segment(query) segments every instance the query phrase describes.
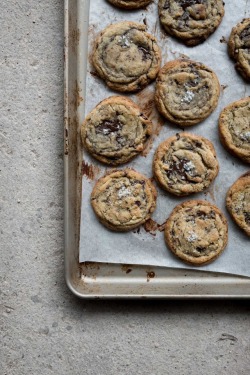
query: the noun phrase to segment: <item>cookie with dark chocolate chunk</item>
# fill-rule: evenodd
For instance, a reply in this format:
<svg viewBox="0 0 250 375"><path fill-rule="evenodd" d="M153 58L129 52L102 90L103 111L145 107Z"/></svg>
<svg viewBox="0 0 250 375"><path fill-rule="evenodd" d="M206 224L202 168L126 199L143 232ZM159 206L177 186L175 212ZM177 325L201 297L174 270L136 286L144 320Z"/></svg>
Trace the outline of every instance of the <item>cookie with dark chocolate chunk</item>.
<svg viewBox="0 0 250 375"><path fill-rule="evenodd" d="M228 191L226 199L226 204L227 208L233 219L240 228L244 230L247 235L250 236L250 171L242 176L232 185Z"/></svg>
<svg viewBox="0 0 250 375"><path fill-rule="evenodd" d="M99 103L87 116L81 128L81 135L83 144L88 151L97 159L104 163L111 165L118 165L127 162L140 153L144 148L147 141L151 134L152 124L142 113L139 107L133 101L126 97L118 96L112 96Z"/></svg>
<svg viewBox="0 0 250 375"><path fill-rule="evenodd" d="M210 115L217 106L220 93L220 85L216 74L208 67L201 63L189 60L182 59L178 59L166 63L160 71L156 83L156 88L155 99L158 110L164 117L173 123L182 127L194 125L202 121Z"/></svg>
<svg viewBox="0 0 250 375"><path fill-rule="evenodd" d="M250 18L245 19L234 27L231 32L228 44L228 50L229 54L236 62L235 67L239 72L242 76L244 78L248 81L250 81Z"/></svg>
<svg viewBox="0 0 250 375"><path fill-rule="evenodd" d="M162 142L155 153L153 165L154 173L156 179L165 190L177 196L183 196L200 192L206 189L217 176L219 169L218 161L217 160L215 150L211 142L203 137L187 133L180 133Z"/></svg>
<svg viewBox="0 0 250 375"><path fill-rule="evenodd" d="M157 75L160 68L161 60L161 53L154 36L146 32L146 26L133 22L126 21L111 25L104 29L96 39L92 56L93 65L97 73L106 83L111 89L123 92L132 92L140 90L150 83Z"/></svg>
<svg viewBox="0 0 250 375"><path fill-rule="evenodd" d="M159 14L161 23L164 29L170 34L180 39L189 46L193 46L203 42L217 29L224 15L224 9L223 0L159 0Z"/></svg>
<svg viewBox="0 0 250 375"><path fill-rule="evenodd" d="M219 132L221 141L228 151L234 155L240 158L245 162L250 163L250 97L246 97L230 104L222 110L219 120Z"/></svg>
<svg viewBox="0 0 250 375"><path fill-rule="evenodd" d="M120 8L127 9L137 9L142 8L146 6L153 1L151 0L108 0L110 3Z"/></svg>
<svg viewBox="0 0 250 375"><path fill-rule="evenodd" d="M208 202L199 200L194 200L192 201L187 201L175 207L166 223L165 230L165 239L168 247L178 258L187 263L196 266L204 265L213 261L222 253L228 242L228 227L226 218L218 208Z"/></svg>
<svg viewBox="0 0 250 375"><path fill-rule="evenodd" d="M139 173L130 169L111 171L110 173L98 180L91 195L91 204L100 222L108 228L115 231L129 231L139 226L149 219L155 209L156 205L157 192L151 180Z"/></svg>

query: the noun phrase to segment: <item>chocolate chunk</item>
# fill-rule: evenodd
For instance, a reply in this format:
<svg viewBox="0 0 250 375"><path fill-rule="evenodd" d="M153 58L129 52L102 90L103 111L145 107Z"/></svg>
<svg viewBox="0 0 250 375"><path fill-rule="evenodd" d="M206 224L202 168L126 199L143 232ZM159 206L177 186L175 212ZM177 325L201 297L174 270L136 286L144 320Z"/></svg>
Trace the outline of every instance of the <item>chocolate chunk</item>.
<svg viewBox="0 0 250 375"><path fill-rule="evenodd" d="M201 253L202 252L206 249L203 247L198 246L197 248L196 246L196 250Z"/></svg>
<svg viewBox="0 0 250 375"><path fill-rule="evenodd" d="M240 37L243 41L250 41L250 26L247 27L241 32Z"/></svg>
<svg viewBox="0 0 250 375"><path fill-rule="evenodd" d="M189 7L196 4L204 4L206 0L179 0L179 3L180 5L183 9L184 10Z"/></svg>
<svg viewBox="0 0 250 375"><path fill-rule="evenodd" d="M164 9L169 9L170 7L170 0L166 0L164 5L163 8Z"/></svg>
<svg viewBox="0 0 250 375"><path fill-rule="evenodd" d="M170 180L171 179L173 175L177 175L181 177L182 180L187 179L187 175L186 166L189 161L188 159L184 158L182 159L178 159L178 161L173 161L170 165L170 167L168 171L166 171L167 176Z"/></svg>
<svg viewBox="0 0 250 375"><path fill-rule="evenodd" d="M117 119L113 120L105 120L95 128L97 133L105 135L109 135L110 133L117 132L122 129L123 124Z"/></svg>
<svg viewBox="0 0 250 375"><path fill-rule="evenodd" d="M248 225L250 225L250 212L244 212L244 214L245 220Z"/></svg>
<svg viewBox="0 0 250 375"><path fill-rule="evenodd" d="M142 52L143 56L142 58L143 60L144 61L148 59L151 59L151 55L150 51L146 48L141 46L138 46L138 49Z"/></svg>
<svg viewBox="0 0 250 375"><path fill-rule="evenodd" d="M135 203L139 208L141 206L141 202L139 201L135 201Z"/></svg>

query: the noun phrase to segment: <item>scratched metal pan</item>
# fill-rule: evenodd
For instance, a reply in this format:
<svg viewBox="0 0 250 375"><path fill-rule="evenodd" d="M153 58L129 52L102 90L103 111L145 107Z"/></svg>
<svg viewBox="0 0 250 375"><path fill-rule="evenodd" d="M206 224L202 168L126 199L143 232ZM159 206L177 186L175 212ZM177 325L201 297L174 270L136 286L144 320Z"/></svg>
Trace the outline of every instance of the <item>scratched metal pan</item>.
<svg viewBox="0 0 250 375"><path fill-rule="evenodd" d="M84 112L84 101L88 35L89 0L65 0L65 125L64 129L65 151L65 265L66 282L71 291L77 296L83 298L138 298L142 297L153 298L195 298L199 299L210 298L250 298L250 279L248 278L199 271L128 265L92 263L79 263L79 238L81 195L81 145L79 133L80 125Z"/></svg>

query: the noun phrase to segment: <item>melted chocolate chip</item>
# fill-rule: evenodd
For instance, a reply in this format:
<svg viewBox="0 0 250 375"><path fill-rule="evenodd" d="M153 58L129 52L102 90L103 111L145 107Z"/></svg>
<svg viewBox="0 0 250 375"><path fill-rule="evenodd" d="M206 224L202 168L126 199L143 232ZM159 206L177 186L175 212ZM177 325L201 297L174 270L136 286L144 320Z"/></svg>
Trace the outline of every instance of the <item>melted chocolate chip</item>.
<svg viewBox="0 0 250 375"><path fill-rule="evenodd" d="M138 48L142 53L143 56L142 57L143 61L147 61L146 60L151 58L151 54L149 50L147 48L140 46L138 46Z"/></svg>
<svg viewBox="0 0 250 375"><path fill-rule="evenodd" d="M105 120L95 128L96 132L97 133L105 135L109 135L111 133L117 132L122 129L123 124L117 119L113 120Z"/></svg>
<svg viewBox="0 0 250 375"><path fill-rule="evenodd" d="M250 212L244 212L245 221L249 226L250 224Z"/></svg>
<svg viewBox="0 0 250 375"><path fill-rule="evenodd" d="M169 9L170 7L170 0L166 0L164 6L163 4L163 9Z"/></svg>
<svg viewBox="0 0 250 375"><path fill-rule="evenodd" d="M241 32L240 37L243 41L245 41L250 40L250 26L248 26Z"/></svg>
<svg viewBox="0 0 250 375"><path fill-rule="evenodd" d="M201 253L202 252L206 249L203 247L198 246L197 248L196 246L196 250Z"/></svg>
<svg viewBox="0 0 250 375"><path fill-rule="evenodd" d="M206 213L202 211L198 211L197 214L198 217L203 220L210 219L215 219L215 213L212 209L207 215Z"/></svg>
<svg viewBox="0 0 250 375"><path fill-rule="evenodd" d="M139 208L141 206L141 202L139 201L135 201L135 203Z"/></svg>
<svg viewBox="0 0 250 375"><path fill-rule="evenodd" d="M202 148L202 143L198 141L195 141L195 146L199 148Z"/></svg>
<svg viewBox="0 0 250 375"><path fill-rule="evenodd" d="M173 175L174 174L180 176L182 180L186 180L187 178L187 172L185 169L186 165L189 161L188 159L184 158L182 159L178 159L177 161L173 161L170 165L170 167L166 172L168 178L171 179Z"/></svg>
<svg viewBox="0 0 250 375"><path fill-rule="evenodd" d="M206 0L180 0L178 1L180 5L183 9L184 10L189 7L196 4L204 4Z"/></svg>

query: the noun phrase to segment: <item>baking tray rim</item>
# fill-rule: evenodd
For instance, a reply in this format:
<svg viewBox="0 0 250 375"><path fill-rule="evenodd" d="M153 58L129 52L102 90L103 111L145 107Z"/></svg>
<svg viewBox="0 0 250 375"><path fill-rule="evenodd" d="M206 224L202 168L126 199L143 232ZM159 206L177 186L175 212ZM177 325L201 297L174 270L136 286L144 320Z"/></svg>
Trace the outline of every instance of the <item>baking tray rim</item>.
<svg viewBox="0 0 250 375"><path fill-rule="evenodd" d="M98 274L89 276L84 275L88 267L84 262L80 264L78 260L79 250L79 231L80 209L81 179L81 161L80 157L81 151L81 147L79 141L79 119L77 115L79 106L83 105L79 99L79 91L82 91L80 87L82 83L78 84L78 76L74 77L72 84L71 69L71 64L76 64L74 71L77 71L77 57L83 36L79 27L79 17L78 12L88 8L89 0L64 0L64 35L65 39L64 54L64 242L65 264L65 279L68 287L74 295L80 298L124 298L129 299L133 298L186 299L220 299L224 298L235 299L250 299L250 278L230 275L227 276L210 272L203 272L206 276L204 280L216 281L218 286L218 284L225 285L226 292L217 294L191 293L180 293L176 294L166 293L153 294L146 292L153 283L149 283L147 277L142 277L145 292L126 294L118 291L110 293L101 291L97 292L96 286L101 283L102 274ZM120 269L121 277L129 279L121 268L128 267L138 269L140 266L112 265L93 263L92 270L95 269L101 272L103 267L116 267ZM226 286L234 285L234 279L236 284L239 283L239 293L234 293L230 294ZM187 274L193 274L202 271L175 270L171 268L172 272ZM73 174L75 180L70 179L70 163L74 162L76 169ZM156 270L162 269L159 267L150 267L142 266L141 269L145 269ZM242 286L248 291L246 294L242 293ZM72 140L76 134L76 139L74 145ZM169 281L166 276L166 283L169 287ZM178 286L186 287L182 283ZM112 285L112 276L109 277ZM205 282L199 286L205 286ZM72 194L72 185L73 187L73 197ZM76 87L73 85L76 81ZM163 268L166 272L167 268Z"/></svg>

